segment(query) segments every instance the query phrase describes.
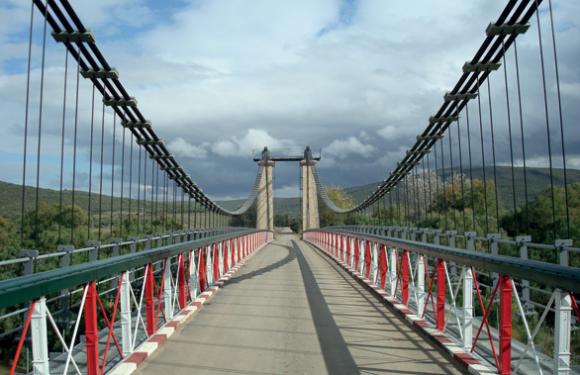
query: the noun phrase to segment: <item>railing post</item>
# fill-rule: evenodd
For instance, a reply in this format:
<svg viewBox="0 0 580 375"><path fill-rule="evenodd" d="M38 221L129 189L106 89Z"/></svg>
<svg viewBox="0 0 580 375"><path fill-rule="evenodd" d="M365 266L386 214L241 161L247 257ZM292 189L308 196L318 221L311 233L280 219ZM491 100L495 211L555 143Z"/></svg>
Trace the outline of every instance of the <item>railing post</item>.
<svg viewBox="0 0 580 375"><path fill-rule="evenodd" d="M397 249L393 247L393 248L389 249L390 259L389 263L390 281L390 287L389 285L391 297L395 297L396 293L397 275L397 263L398 259L397 253Z"/></svg>
<svg viewBox="0 0 580 375"><path fill-rule="evenodd" d="M440 229L436 229L432 231L433 237L433 243L437 245L441 244L440 243L440 239L441 231Z"/></svg>
<svg viewBox="0 0 580 375"><path fill-rule="evenodd" d="M454 248L456 247L456 239L457 231L453 230L447 230L446 233L448 241L448 246ZM451 262L450 267L450 273L449 277L451 278L451 283L457 282L457 267L455 262Z"/></svg>
<svg viewBox="0 0 580 375"><path fill-rule="evenodd" d="M129 354L133 351L132 342L132 326L131 295L130 271L126 271L122 276L121 285L120 297L121 319L121 341L122 351L125 356Z"/></svg>
<svg viewBox="0 0 580 375"><path fill-rule="evenodd" d="M48 375L50 372L49 366L48 347L47 325L46 318L46 297L41 297L34 305L30 325L30 332L32 344L32 354L33 358L32 362L33 372L34 375Z"/></svg>
<svg viewBox="0 0 580 375"><path fill-rule="evenodd" d="M28 261L24 262L23 265L23 275L29 275L33 273L34 273L34 266L37 258L39 254L39 250L21 249L19 253L20 258L21 257L29 257Z"/></svg>
<svg viewBox="0 0 580 375"><path fill-rule="evenodd" d="M374 242L376 243L372 243L372 249L371 247L372 253L372 282L376 287L378 280L378 253L377 249L378 247L378 243Z"/></svg>
<svg viewBox="0 0 580 375"><path fill-rule="evenodd" d="M97 300L98 296L95 282L91 281L87 286L88 290L87 291L84 309L85 331L85 337L87 372L88 375L99 375L99 342L98 335L97 312Z"/></svg>
<svg viewBox="0 0 580 375"><path fill-rule="evenodd" d="M178 285L178 301L180 310L184 308L186 304L187 299L186 294L186 282L185 257L183 253L178 255L178 273L177 277Z"/></svg>
<svg viewBox="0 0 580 375"><path fill-rule="evenodd" d="M438 258L436 261L437 283L436 312L436 328L441 331L445 331L445 313L446 291L446 280L444 260Z"/></svg>
<svg viewBox="0 0 580 375"><path fill-rule="evenodd" d="M357 265L359 274L362 278L364 274L365 250L365 240L360 240L359 243L359 264Z"/></svg>
<svg viewBox="0 0 580 375"><path fill-rule="evenodd" d="M58 245L58 252L64 251L66 253L60 257L59 262L59 267L61 268L70 267L72 258L72 253L74 250L74 246L70 245ZM64 311L68 311L70 307L70 298L69 289L62 289L60 295L60 306Z"/></svg>
<svg viewBox="0 0 580 375"><path fill-rule="evenodd" d="M220 248L219 243L214 243L213 248L213 255L212 253L213 259L213 278L212 283L214 283L218 281L220 277ZM253 252L253 248L252 246L252 250ZM252 240L255 241L255 239Z"/></svg>
<svg viewBox="0 0 580 375"><path fill-rule="evenodd" d="M213 273L212 250L212 246L210 245L206 247L206 257L205 261L206 273L207 287L211 286L213 283Z"/></svg>
<svg viewBox="0 0 580 375"><path fill-rule="evenodd" d="M224 255L225 249L224 243L225 242L221 241L217 244L218 260L218 268L219 272L218 277L218 281L220 279L224 272L224 263L223 261L225 254Z"/></svg>
<svg viewBox="0 0 580 375"><path fill-rule="evenodd" d="M136 253L137 249L137 237L128 237L128 240L131 241L131 242L129 246L130 252L131 254ZM135 277L135 273L133 272L131 272L129 278L130 281L133 281Z"/></svg>
<svg viewBox="0 0 580 375"><path fill-rule="evenodd" d="M502 375L507 375L511 373L511 348L512 326L512 282L508 275L500 275L498 282L500 283L499 320L499 362L500 366L499 373Z"/></svg>
<svg viewBox="0 0 580 375"><path fill-rule="evenodd" d="M372 254L371 250L372 246L372 242L370 241L366 241L365 249L365 253L364 274L364 278L370 281L371 272Z"/></svg>
<svg viewBox="0 0 580 375"><path fill-rule="evenodd" d="M415 285L417 298L417 316L422 317L424 312L426 295L425 294L425 259L423 254L417 254L417 258L416 262L417 268L417 273ZM426 232L423 230L419 231L421 242L426 242Z"/></svg>
<svg viewBox="0 0 580 375"><path fill-rule="evenodd" d="M555 311L554 344L554 364L555 362L554 374L568 374L570 370L571 358L571 352L570 348L571 338L571 312L572 308L570 294L557 288L555 291ZM566 239L555 241L555 247L559 252L559 264L565 266L569 266L569 252L567 248L572 246L572 240Z"/></svg>
<svg viewBox="0 0 580 375"><path fill-rule="evenodd" d="M101 246L101 242L99 241L89 241L88 240L87 245L93 248L88 252L88 261L91 262L98 260L98 256L99 250Z"/></svg>
<svg viewBox="0 0 580 375"><path fill-rule="evenodd" d="M152 264L150 262L146 267L145 283L146 321L146 327L147 335L150 336L156 331L157 326L155 308L154 290L155 286L155 282Z"/></svg>
<svg viewBox="0 0 580 375"><path fill-rule="evenodd" d="M501 237L501 235L497 233L491 233L486 236L489 242L490 251L492 255L498 255L499 253L498 242ZM493 281L498 283L499 274L495 272L491 273Z"/></svg>
<svg viewBox="0 0 580 375"><path fill-rule="evenodd" d="M407 250L403 250L402 258L401 263L402 271L401 269L402 277L402 302L404 305L408 305L409 295L409 254Z"/></svg>
<svg viewBox="0 0 580 375"><path fill-rule="evenodd" d="M164 278L163 283L163 302L164 312L166 320L172 319L173 315L173 308L172 304L173 298L173 290L171 272L171 257L167 257L165 263L163 274Z"/></svg>
<svg viewBox="0 0 580 375"><path fill-rule="evenodd" d="M196 253L195 248L189 251L188 283L188 286L190 295L190 299L193 300L197 297L199 282L197 272L197 263L195 259L196 257Z"/></svg>
<svg viewBox="0 0 580 375"><path fill-rule="evenodd" d="M383 290L385 290L388 269L387 268L387 252L386 245L382 244L379 248L379 255L380 279L380 283L379 287Z"/></svg>
<svg viewBox="0 0 580 375"><path fill-rule="evenodd" d="M527 235L521 235L515 237L516 245L518 246L520 258L526 260L528 259L528 248L527 244L531 241L531 236ZM529 287L530 285L528 280L522 280L521 283L522 303L524 310L528 311L530 308L530 291Z"/></svg>

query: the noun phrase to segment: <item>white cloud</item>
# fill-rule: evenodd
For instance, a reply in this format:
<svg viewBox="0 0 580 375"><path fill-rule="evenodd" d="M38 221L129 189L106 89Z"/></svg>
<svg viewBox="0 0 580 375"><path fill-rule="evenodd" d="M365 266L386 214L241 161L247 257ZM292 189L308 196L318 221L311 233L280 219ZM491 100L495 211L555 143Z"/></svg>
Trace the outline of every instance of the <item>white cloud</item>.
<svg viewBox="0 0 580 375"><path fill-rule="evenodd" d="M274 196L278 198L282 198L295 197L299 196L300 193L298 184L294 184L296 185L287 185L280 188L278 188L274 189Z"/></svg>
<svg viewBox="0 0 580 375"><path fill-rule="evenodd" d="M376 131L380 136L387 140L390 140L405 137L409 141L413 141L413 135L417 134L416 130L412 127L404 126L400 126L388 125Z"/></svg>
<svg viewBox="0 0 580 375"><path fill-rule="evenodd" d="M251 128L241 137L233 136L229 138L231 139L218 141L213 144L212 151L219 156L232 157L254 155L259 152L265 147L268 147L270 151L284 151L295 148L294 142L289 140L277 139L273 137L265 130Z"/></svg>
<svg viewBox="0 0 580 375"><path fill-rule="evenodd" d="M357 137L351 136L346 139L340 139L332 141L328 146L323 149L323 154L328 154L337 158L343 159L351 155L358 155L367 158L372 156L375 150L375 147L369 144L363 144Z"/></svg>
<svg viewBox="0 0 580 375"><path fill-rule="evenodd" d="M347 23L340 23L341 0L277 2L258 0L249 5L246 0L202 0L188 1L108 0L93 2L70 0L86 27L96 32L97 42L110 64L119 70L121 80L130 94L138 99L141 111L153 124L158 135L170 142L170 150L183 159L188 171L209 193L222 189L219 194L245 194L255 166L247 158L267 146L274 150L302 150L308 143L315 151L326 145L320 167L325 169L329 183L349 185L378 180L402 158L442 101L442 94L452 86L460 75L463 62L471 58L483 39L485 27L496 18L505 3L482 0L441 0L435 4L428 0L415 0L412 4L379 0L357 1ZM6 0L0 4L0 112L12 132L0 139L0 149L15 155L21 151L24 107L25 72L16 70L26 63L29 2ZM558 1L554 6L559 56L565 124L571 152L576 152L578 133L573 126L580 118L577 100L579 93L578 55L580 40L577 15L580 2ZM45 81L45 117L43 151L54 148L54 160L59 160L62 77L50 74ZM520 39L522 80L538 82L537 33L533 28ZM37 113L41 17L35 16L36 44L33 49L32 104L30 113L35 117ZM65 51L48 38L47 67L61 70ZM526 131L538 124L543 106L532 103L525 97ZM86 135L90 89L81 86L80 133ZM498 128L505 123L501 117L502 101L494 112ZM289 173L280 171L276 181L297 179ZM506 159L506 148L498 144L498 162ZM4 170L6 179L19 180L18 174ZM492 90L503 91L502 80L493 82ZM75 98L72 74L69 81L70 98ZM538 89L534 87L523 87L526 96ZM510 78L515 77L513 65L507 65ZM534 164L546 164L543 160L529 161ZM370 158L361 164L360 157Z"/></svg>
<svg viewBox="0 0 580 375"><path fill-rule="evenodd" d="M179 157L186 157L194 159L203 159L207 157L207 150L202 146L196 146L191 144L179 136L168 144L169 151L173 153Z"/></svg>

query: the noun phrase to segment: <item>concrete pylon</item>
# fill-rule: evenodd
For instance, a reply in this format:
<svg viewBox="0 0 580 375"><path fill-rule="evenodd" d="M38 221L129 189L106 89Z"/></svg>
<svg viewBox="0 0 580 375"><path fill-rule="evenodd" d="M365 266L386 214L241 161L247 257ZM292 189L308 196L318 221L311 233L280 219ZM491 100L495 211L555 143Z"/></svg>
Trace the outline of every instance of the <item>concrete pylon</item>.
<svg viewBox="0 0 580 375"><path fill-rule="evenodd" d="M274 230L274 224L273 183L272 184L274 161L270 160L270 155L268 149L264 148L262 152L262 159L258 161L258 165L262 170L261 177L258 186L257 209L256 228L261 229Z"/></svg>
<svg viewBox="0 0 580 375"><path fill-rule="evenodd" d="M302 209L302 230L315 229L320 227L318 204L317 186L315 181L313 167L317 162L312 158L312 154L309 147L307 147L304 153L304 159L300 161L301 171Z"/></svg>

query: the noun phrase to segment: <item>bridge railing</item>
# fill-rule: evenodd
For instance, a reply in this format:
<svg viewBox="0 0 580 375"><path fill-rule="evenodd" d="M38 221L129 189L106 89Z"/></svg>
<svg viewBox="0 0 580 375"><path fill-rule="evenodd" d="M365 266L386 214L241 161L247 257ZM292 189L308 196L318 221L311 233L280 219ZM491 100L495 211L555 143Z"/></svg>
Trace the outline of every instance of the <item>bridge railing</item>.
<svg viewBox="0 0 580 375"><path fill-rule="evenodd" d="M41 254L38 250L21 250L19 257L0 261L0 280L14 273L18 276L27 275L39 271L44 271L54 268L68 267L73 264L88 262L140 251L162 246L168 244L179 243L224 234L232 234L245 229L238 227L222 227L191 230L184 230L158 234L145 235L140 237L114 238L109 242L89 241L85 247L76 248L72 245L59 245L56 251Z"/></svg>
<svg viewBox="0 0 580 375"><path fill-rule="evenodd" d="M121 360L130 356L140 344L151 338L168 322L178 318L181 311L192 305L203 292L218 283L229 270L273 237L272 232L244 229L222 233L213 233L202 238L183 241L140 251L27 275L0 282L0 327L6 327L5 322L11 319L17 328L11 332L15 339L10 374L30 371L24 366L23 347L32 350L32 369L35 374L79 373L93 375L105 373Z"/></svg>
<svg viewBox="0 0 580 375"><path fill-rule="evenodd" d="M324 250L345 266L366 280L391 302L405 305L416 317L432 323L436 329L451 338L466 351L473 352L494 365L501 374L518 373L571 373L571 336L580 316L576 295L580 290L580 269L573 267L477 251L471 246L467 249L427 242L423 236L420 241L387 236L383 229L359 227L332 227L327 229L307 231L303 235L304 239ZM540 310L526 309L521 300L527 288L537 300L533 307ZM541 347L540 342L552 342L553 348Z"/></svg>

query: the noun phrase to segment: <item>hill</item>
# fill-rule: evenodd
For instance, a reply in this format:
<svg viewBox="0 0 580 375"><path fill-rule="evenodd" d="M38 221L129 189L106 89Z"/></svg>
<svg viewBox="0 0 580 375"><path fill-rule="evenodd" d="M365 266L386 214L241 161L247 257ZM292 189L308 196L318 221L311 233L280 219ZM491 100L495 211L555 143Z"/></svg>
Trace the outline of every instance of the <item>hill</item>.
<svg viewBox="0 0 580 375"><path fill-rule="evenodd" d="M12 219L20 216L21 207L21 185L0 181L0 216ZM528 168L527 178L528 182L528 192L529 200L533 200L543 191L550 187L550 177L548 168ZM499 166L497 170L498 191L501 204L505 207L512 207L511 167ZM298 218L300 214L300 197L294 198L274 198L275 214ZM351 196L355 202L360 202L376 189L378 182L363 185L344 188L345 192ZM60 198L60 193L56 190L41 188L38 193L40 203L57 204ZM521 206L524 202L523 168L515 168L517 205ZM25 189L26 204L25 211L33 210L35 202L36 189L28 185ZM78 190L75 194L75 203L88 211L89 199L88 192ZM237 208L242 204L242 200L218 201L224 207L230 209ZM554 168L554 185L559 186L563 185L563 170ZM580 181L580 170L569 169L568 178L569 183ZM111 197L103 194L102 201L103 211L109 211L111 207ZM72 190L63 190L63 204L70 204L72 197ZM99 204L99 196L93 192L90 198L93 213ZM114 197L112 209L115 213L121 209L121 198ZM138 200L123 198L124 211L128 208L130 203L135 208ZM472 177L481 179L483 175L482 168L474 168ZM489 166L485 171L488 179L493 178L493 169ZM446 179L451 178L451 168L445 171ZM454 169L453 174L459 173L459 169ZM147 211L150 203L145 203Z"/></svg>
<svg viewBox="0 0 580 375"><path fill-rule="evenodd" d="M542 192L550 187L550 176L548 168L527 168L528 194L528 198L531 202ZM496 167L498 191L501 206L510 207L513 205L513 199L511 167L503 166ZM353 199L356 203L363 200L376 189L380 182L377 182L368 184L344 189ZM516 183L516 188L517 206L522 206L525 202L525 194L523 168L518 167L514 169L514 175ZM553 169L554 186L562 186L564 181L563 169ZM567 179L569 184L575 182L580 181L580 170L567 169ZM473 169L473 179L483 179L483 169L480 167ZM493 179L493 167L486 167L485 172L487 180ZM452 169L445 169L445 180L450 180ZM452 174L457 175L460 171L456 167ZM467 170L463 170L464 174L469 177Z"/></svg>

